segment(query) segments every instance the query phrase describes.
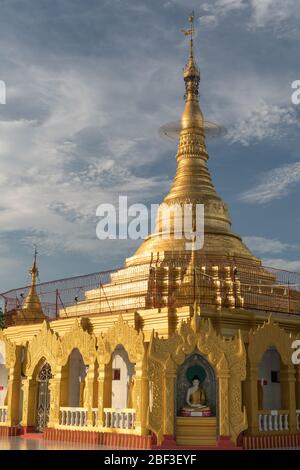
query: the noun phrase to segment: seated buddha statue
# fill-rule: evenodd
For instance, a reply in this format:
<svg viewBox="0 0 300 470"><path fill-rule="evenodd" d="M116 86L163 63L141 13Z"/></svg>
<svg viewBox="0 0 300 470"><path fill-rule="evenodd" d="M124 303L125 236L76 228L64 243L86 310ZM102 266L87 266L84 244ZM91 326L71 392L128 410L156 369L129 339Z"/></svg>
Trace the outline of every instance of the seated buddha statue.
<svg viewBox="0 0 300 470"><path fill-rule="evenodd" d="M201 385L200 380L198 376L194 376L192 380L192 385L188 388L186 396L186 400L187 406L181 409L184 414L191 412L203 412L206 416L210 414L210 409L207 405L206 396L204 389Z"/></svg>

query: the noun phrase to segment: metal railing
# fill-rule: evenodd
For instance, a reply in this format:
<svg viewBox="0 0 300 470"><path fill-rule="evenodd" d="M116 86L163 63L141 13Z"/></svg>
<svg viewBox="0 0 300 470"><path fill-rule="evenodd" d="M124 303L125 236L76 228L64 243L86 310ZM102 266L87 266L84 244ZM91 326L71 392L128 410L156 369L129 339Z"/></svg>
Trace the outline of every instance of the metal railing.
<svg viewBox="0 0 300 470"><path fill-rule="evenodd" d="M177 307L193 304L195 299L195 293L201 305L210 305L219 307L240 308L300 315L300 274L261 266L257 263L247 264L221 257L214 259L199 261L195 269L196 276L190 275L187 260L183 260L130 267L39 284L36 288L45 314L50 320L62 316L93 315L131 311L154 308ZM18 311L18 323L22 318L22 306L29 290L28 286L23 288L12 290L4 293L6 318L13 320L13 313ZM24 315L24 323L29 320Z"/></svg>

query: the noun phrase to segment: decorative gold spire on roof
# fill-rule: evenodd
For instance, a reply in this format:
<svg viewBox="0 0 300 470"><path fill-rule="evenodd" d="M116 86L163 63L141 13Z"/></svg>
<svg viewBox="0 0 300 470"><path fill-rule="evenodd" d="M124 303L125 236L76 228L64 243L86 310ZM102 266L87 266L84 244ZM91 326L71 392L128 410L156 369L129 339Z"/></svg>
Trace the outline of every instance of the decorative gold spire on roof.
<svg viewBox="0 0 300 470"><path fill-rule="evenodd" d="M31 286L28 294L22 307L22 311L27 320L32 320L44 318L42 307L39 297L36 291L36 286L38 274L37 259L37 255L38 253L36 248L35 248L33 264L29 272L31 275Z"/></svg>

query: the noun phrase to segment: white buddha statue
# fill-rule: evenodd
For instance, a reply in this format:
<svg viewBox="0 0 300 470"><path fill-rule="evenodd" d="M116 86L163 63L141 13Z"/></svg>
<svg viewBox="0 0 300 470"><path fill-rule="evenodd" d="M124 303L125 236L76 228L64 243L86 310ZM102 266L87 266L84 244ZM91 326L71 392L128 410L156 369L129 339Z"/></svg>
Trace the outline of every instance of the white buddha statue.
<svg viewBox="0 0 300 470"><path fill-rule="evenodd" d="M194 376L192 380L192 385L188 388L186 396L186 402L188 406L185 406L182 410L185 412L197 411L200 412L210 412L209 406L207 406L206 395L198 376Z"/></svg>

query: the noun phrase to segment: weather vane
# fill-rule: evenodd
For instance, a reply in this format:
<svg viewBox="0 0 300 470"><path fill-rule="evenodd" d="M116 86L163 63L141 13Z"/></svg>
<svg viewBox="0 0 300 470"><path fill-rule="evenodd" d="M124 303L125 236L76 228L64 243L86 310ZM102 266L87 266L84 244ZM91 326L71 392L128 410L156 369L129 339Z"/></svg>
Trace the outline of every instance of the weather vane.
<svg viewBox="0 0 300 470"><path fill-rule="evenodd" d="M188 20L190 24L191 25L189 29L181 29L181 32L186 36L190 36L191 42L193 41L193 36L195 31L194 26L194 19L195 17L194 10L190 16L189 16Z"/></svg>

